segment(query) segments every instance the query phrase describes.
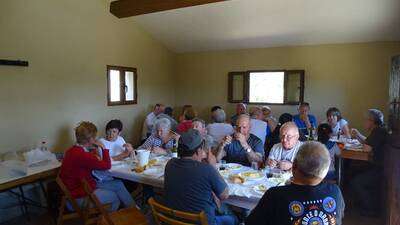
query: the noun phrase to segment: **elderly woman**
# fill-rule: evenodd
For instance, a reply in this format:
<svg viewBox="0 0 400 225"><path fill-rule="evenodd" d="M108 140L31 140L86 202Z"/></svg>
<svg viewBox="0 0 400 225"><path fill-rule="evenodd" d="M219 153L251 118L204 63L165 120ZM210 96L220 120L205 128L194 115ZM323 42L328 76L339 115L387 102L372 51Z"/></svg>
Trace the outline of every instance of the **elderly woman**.
<svg viewBox="0 0 400 225"><path fill-rule="evenodd" d="M225 136L229 136L233 134L234 130L231 124L225 123L226 117L225 111L221 109L217 109L212 113L212 117L213 123L209 124L206 128L209 135L212 136L215 142L220 143Z"/></svg>
<svg viewBox="0 0 400 225"><path fill-rule="evenodd" d="M338 108L334 107L332 107L328 109L326 113L327 119L327 123L331 126L332 130L332 136L337 136L338 134L343 135L348 138L350 138L350 130L348 126L348 122L344 119L342 117L341 113Z"/></svg>
<svg viewBox="0 0 400 225"><path fill-rule="evenodd" d="M178 143L179 135L172 131L171 128L171 122L166 118L160 118L155 121L152 135L145 141L143 145L142 145L137 149L148 149L152 151L153 153L162 154L168 153L173 147L174 143Z"/></svg>
<svg viewBox="0 0 400 225"><path fill-rule="evenodd" d="M382 186L379 186L384 182L382 181L384 166L384 148L388 135L388 133L384 125L384 117L382 112L376 109L369 109L367 112L364 125L366 130L370 133L367 137L363 136L358 130L354 129L351 130L352 137L358 139L363 145L364 151L372 151L373 155L373 163L368 170L363 173L356 176L352 182L353 192L356 196L361 209L361 212L367 216L376 216L382 208L379 203L381 203Z"/></svg>
<svg viewBox="0 0 400 225"><path fill-rule="evenodd" d="M111 168L111 162L109 152L100 141L96 141L97 128L93 123L84 121L77 126L75 130L76 144L66 151L61 167L59 176L73 197L77 200L78 204L83 204L86 196L87 195L83 187L82 180L86 180L96 196L102 204L111 204L110 210L114 211L118 209L121 202L123 203L124 207L131 207L135 205L134 201L122 182L119 180L108 180L104 181L95 179L92 175L93 170L107 170Z"/></svg>

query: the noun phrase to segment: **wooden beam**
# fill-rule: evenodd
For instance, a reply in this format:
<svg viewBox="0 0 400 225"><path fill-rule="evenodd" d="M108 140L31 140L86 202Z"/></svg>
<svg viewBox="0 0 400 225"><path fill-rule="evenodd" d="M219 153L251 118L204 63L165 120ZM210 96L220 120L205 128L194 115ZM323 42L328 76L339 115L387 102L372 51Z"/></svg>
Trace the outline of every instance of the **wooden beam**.
<svg viewBox="0 0 400 225"><path fill-rule="evenodd" d="M213 3L217 2L228 1L226 0L119 0L111 2L110 7L110 12L117 17L120 18L128 17L145 14L156 12L169 10L200 5Z"/></svg>

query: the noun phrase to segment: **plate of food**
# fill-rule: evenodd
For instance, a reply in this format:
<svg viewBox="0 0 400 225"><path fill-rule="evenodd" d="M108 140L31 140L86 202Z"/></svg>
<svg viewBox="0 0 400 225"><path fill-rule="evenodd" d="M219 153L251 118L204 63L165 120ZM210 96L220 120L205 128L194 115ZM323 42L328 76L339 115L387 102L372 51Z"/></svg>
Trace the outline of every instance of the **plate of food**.
<svg viewBox="0 0 400 225"><path fill-rule="evenodd" d="M234 163L228 163L223 165L226 169L231 170L238 170L243 168L244 167L240 164Z"/></svg>
<svg viewBox="0 0 400 225"><path fill-rule="evenodd" d="M260 184L255 186L254 185L253 190L258 193L263 195L268 189L268 187L264 184Z"/></svg>
<svg viewBox="0 0 400 225"><path fill-rule="evenodd" d="M245 171L247 172L243 172L239 173L239 177L240 176L247 180L256 180L261 179L265 177L265 174L261 173L263 172L257 171Z"/></svg>
<svg viewBox="0 0 400 225"><path fill-rule="evenodd" d="M220 175L224 177L228 177L230 175L230 171L225 169L226 170L219 170Z"/></svg>

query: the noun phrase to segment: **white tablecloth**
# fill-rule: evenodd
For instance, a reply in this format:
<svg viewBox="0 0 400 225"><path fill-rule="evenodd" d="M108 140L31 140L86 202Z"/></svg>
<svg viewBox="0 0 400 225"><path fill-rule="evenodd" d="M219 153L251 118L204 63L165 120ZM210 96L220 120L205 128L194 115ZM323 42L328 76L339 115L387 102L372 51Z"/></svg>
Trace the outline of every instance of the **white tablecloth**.
<svg viewBox="0 0 400 225"><path fill-rule="evenodd" d="M160 188L163 188L164 176L164 171L166 163L169 158L164 157L160 157L158 160L162 162L141 173L137 173L132 170L135 164L130 162L124 161L118 162L114 162L110 171L112 176L123 179L129 180L140 183L149 185ZM277 185L278 184L274 178L271 179L266 177L257 180L247 181L242 184L234 184L230 182L227 176L223 177L228 184L230 196L226 203L237 206L243 208L250 209L254 208L257 203L263 194L253 190L256 185L262 184L269 188ZM247 167L242 167L242 168L232 171L233 174L242 172L252 170L251 168Z"/></svg>

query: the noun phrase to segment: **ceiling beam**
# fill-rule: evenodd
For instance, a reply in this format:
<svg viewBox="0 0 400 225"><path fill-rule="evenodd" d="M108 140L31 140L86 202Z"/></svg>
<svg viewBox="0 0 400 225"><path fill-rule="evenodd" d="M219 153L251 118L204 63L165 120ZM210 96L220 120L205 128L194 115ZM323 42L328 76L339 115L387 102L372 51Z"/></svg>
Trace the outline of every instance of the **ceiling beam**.
<svg viewBox="0 0 400 225"><path fill-rule="evenodd" d="M213 3L217 2L228 1L226 0L118 0L110 3L110 12L117 17L120 18L128 17L145 14L156 12L169 10L200 5Z"/></svg>

